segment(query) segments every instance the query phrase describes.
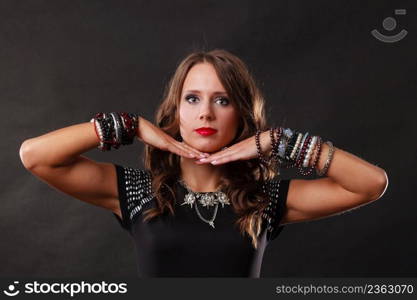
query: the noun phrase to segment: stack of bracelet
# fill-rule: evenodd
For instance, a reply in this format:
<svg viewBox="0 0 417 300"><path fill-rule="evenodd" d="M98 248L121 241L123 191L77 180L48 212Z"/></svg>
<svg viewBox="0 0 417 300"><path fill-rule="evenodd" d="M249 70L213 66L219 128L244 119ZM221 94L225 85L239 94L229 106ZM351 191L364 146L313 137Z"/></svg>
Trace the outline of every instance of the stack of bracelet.
<svg viewBox="0 0 417 300"><path fill-rule="evenodd" d="M280 168L298 167L301 174L305 176L310 175L315 170L321 153L322 145L322 139L318 136L311 136L308 132L304 134L288 128L286 129L280 127L278 128L269 128L271 140L271 153L269 159L265 159L262 154L260 144L259 138L261 131L256 131L255 140L258 152L258 157L263 163L267 164L272 161L278 162ZM326 141L325 143L329 145L329 151L327 159L322 170L316 170L317 175L322 176L326 174L332 160L333 159L334 149L332 142ZM313 155L315 155L312 164L309 166ZM309 168L306 173L303 168Z"/></svg>
<svg viewBox="0 0 417 300"><path fill-rule="evenodd" d="M89 121L95 124L95 128L96 134L100 141L98 148L102 151L107 151L111 150L111 147L118 149L120 145L125 145L132 144L134 138L137 134L139 116L136 114L121 112L120 113L114 112L109 113L98 113Z"/></svg>

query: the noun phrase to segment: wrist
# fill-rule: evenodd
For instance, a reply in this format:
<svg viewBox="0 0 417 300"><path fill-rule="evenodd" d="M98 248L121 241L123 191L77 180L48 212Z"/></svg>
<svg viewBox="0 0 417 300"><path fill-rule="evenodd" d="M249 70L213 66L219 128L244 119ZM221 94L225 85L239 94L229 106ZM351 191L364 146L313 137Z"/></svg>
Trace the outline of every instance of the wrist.
<svg viewBox="0 0 417 300"><path fill-rule="evenodd" d="M136 135L136 137L139 139L141 139L140 133L141 131L141 127L143 124L143 123L140 116L138 116L137 119Z"/></svg>
<svg viewBox="0 0 417 300"><path fill-rule="evenodd" d="M272 143L270 135L269 130L268 130L261 133L260 140L261 148L265 150L263 151L265 156L268 157L270 156L272 149Z"/></svg>

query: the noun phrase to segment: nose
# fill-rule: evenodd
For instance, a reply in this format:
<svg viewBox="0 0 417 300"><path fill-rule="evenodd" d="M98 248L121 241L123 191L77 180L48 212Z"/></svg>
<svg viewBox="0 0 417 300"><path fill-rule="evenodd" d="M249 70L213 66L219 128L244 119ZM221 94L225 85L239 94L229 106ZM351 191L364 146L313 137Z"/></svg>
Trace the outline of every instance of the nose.
<svg viewBox="0 0 417 300"><path fill-rule="evenodd" d="M212 120L214 119L214 115L213 110L209 101L205 101L205 104L201 105L200 108L201 108L199 114L199 119L202 120L206 119L207 120Z"/></svg>

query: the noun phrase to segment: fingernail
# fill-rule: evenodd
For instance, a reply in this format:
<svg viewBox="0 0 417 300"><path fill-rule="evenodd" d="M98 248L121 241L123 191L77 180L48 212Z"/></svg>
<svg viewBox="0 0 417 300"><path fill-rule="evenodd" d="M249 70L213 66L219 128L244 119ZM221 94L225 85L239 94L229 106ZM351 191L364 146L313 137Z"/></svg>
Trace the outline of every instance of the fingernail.
<svg viewBox="0 0 417 300"><path fill-rule="evenodd" d="M198 160L202 162L204 162L208 160L206 158L202 158Z"/></svg>
<svg viewBox="0 0 417 300"><path fill-rule="evenodd" d="M210 163L213 164L213 165L217 163L217 161L215 160Z"/></svg>

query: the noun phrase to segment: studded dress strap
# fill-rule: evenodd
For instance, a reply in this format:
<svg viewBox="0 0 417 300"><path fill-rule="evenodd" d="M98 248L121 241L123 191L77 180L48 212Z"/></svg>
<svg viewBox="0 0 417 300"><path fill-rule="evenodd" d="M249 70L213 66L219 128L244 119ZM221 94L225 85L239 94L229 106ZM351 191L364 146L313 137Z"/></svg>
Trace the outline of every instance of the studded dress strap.
<svg viewBox="0 0 417 300"><path fill-rule="evenodd" d="M289 183L289 180L284 180L275 178L268 181L263 184L263 192L268 196L270 200L268 205L265 209L262 215L265 222L266 220L267 240L270 241L275 239L285 226L279 224L284 214Z"/></svg>
<svg viewBox="0 0 417 300"><path fill-rule="evenodd" d="M117 166L119 196L120 206L123 218L121 225L126 229L130 229L136 218L141 212L144 205L153 199L154 195L152 191L152 186L151 175L149 171L142 169L137 169L129 167L125 167Z"/></svg>

